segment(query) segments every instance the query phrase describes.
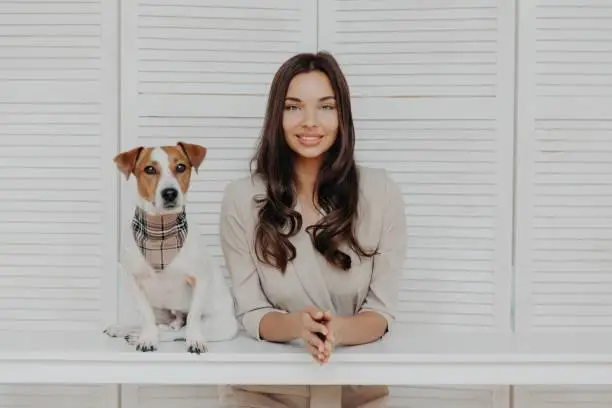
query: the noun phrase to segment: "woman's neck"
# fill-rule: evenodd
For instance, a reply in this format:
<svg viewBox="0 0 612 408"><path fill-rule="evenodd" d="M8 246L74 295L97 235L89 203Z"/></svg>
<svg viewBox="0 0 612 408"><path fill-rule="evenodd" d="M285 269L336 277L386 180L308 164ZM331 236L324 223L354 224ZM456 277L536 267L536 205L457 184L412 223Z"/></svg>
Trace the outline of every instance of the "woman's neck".
<svg viewBox="0 0 612 408"><path fill-rule="evenodd" d="M298 191L298 195L301 200L312 200L315 185L322 162L320 159L298 159L295 164L295 175Z"/></svg>

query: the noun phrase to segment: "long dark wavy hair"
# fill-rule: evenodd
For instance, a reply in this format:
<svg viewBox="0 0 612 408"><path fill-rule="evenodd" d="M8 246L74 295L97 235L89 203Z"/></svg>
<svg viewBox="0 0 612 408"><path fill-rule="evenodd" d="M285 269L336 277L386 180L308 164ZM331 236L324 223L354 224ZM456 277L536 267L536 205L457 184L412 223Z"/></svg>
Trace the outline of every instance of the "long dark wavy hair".
<svg viewBox="0 0 612 408"><path fill-rule="evenodd" d="M302 229L302 216L294 209L297 198L294 169L294 153L286 142L282 123L286 96L290 82L298 74L319 71L327 76L332 86L338 109L338 134L334 143L325 155L314 189L318 207L323 210L324 216L319 222L307 228L315 247L332 265L343 270L351 269L351 257L339 249L341 243L346 243L359 256L371 256L376 254L361 247L355 236L354 227L357 216L359 185L359 176L354 157L355 134L352 116L349 89L347 82L336 60L328 52L298 54L286 61L275 74L269 94L263 127L256 153L252 161L253 174L258 175L266 182L267 195L255 198L259 206L259 218L255 233L255 251L258 259L285 272L287 264L295 258L297 252L289 239Z"/></svg>

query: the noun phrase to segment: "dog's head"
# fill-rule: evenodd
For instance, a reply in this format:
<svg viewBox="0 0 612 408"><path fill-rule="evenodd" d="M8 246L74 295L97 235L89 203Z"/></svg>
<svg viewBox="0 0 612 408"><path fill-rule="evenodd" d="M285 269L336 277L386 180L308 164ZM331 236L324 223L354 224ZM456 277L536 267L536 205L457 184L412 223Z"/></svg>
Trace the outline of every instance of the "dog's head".
<svg viewBox="0 0 612 408"><path fill-rule="evenodd" d="M176 146L168 146L148 147L140 146L119 154L113 159L117 166L128 180L133 173L136 179L138 193L140 201L139 205L147 212L154 214L178 213L183 210L190 184L192 169L198 170L206 155L207 149L201 145L178 142Z"/></svg>

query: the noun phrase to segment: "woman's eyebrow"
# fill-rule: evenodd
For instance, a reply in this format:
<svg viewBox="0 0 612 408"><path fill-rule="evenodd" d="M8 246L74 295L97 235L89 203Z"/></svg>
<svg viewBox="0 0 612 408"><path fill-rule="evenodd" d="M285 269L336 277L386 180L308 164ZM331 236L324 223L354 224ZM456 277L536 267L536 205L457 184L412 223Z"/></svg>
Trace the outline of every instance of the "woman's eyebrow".
<svg viewBox="0 0 612 408"><path fill-rule="evenodd" d="M300 99L296 97L287 97L286 96L285 101L289 101L302 102L301 99ZM336 98L333 96L326 96L319 99L320 102L328 100L332 100Z"/></svg>

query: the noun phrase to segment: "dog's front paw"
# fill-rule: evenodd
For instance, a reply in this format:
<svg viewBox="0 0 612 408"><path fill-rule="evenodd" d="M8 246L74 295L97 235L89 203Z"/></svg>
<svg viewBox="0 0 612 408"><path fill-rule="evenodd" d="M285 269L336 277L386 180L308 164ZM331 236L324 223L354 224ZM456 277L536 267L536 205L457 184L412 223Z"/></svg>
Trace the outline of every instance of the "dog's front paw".
<svg viewBox="0 0 612 408"><path fill-rule="evenodd" d="M146 352L153 351L157 350L158 341L158 337L157 333L153 330L143 330L139 335L137 340L134 339L136 346L136 350ZM126 338L127 342L131 344L130 339Z"/></svg>
<svg viewBox="0 0 612 408"><path fill-rule="evenodd" d="M199 332L195 333L186 333L186 347L188 352L198 354L207 352L206 344L201 334Z"/></svg>

